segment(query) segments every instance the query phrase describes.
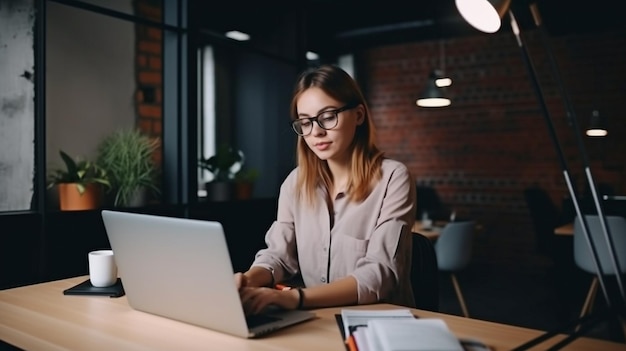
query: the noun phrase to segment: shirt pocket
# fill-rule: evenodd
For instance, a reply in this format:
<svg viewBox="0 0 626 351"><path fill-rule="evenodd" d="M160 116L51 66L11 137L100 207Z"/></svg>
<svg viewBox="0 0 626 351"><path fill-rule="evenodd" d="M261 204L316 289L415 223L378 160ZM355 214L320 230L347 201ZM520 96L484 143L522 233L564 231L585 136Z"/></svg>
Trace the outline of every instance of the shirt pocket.
<svg viewBox="0 0 626 351"><path fill-rule="evenodd" d="M335 241L340 250L345 250L348 252L353 252L364 255L367 250L367 247L369 243L369 239L360 239L348 235L340 234L335 236Z"/></svg>
<svg viewBox="0 0 626 351"><path fill-rule="evenodd" d="M339 234L334 236L332 245L331 246L331 279L336 279L344 277L348 275L356 269L357 262L366 255L369 240L356 238L348 235L343 235Z"/></svg>

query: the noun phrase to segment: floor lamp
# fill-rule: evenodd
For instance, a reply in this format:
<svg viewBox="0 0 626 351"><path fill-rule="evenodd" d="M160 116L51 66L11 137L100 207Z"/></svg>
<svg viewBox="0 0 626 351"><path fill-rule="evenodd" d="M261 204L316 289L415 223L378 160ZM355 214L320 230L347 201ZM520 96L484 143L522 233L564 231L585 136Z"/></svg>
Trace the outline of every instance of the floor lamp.
<svg viewBox="0 0 626 351"><path fill-rule="evenodd" d="M582 213L569 173L566 161L547 108L538 78L528 51L523 41L518 24L510 7L511 0L470 1L456 0L457 8L464 18L474 27L484 32L493 33L499 30L501 18L508 12L511 22L511 26L522 54L527 69L541 106L550 135L560 161L564 177L585 237L593 258L601 288L607 303L608 311L592 316L586 316L565 327L564 330L578 326L577 330L561 341L553 346L549 350L557 350L566 345L598 323L609 318L624 316L624 302L626 302L621 276L616 274L617 283L622 297L621 305L617 307L613 306L605 284L605 278L598 257L596 248L590 235L586 219ZM566 107L566 111L571 123L582 159L586 175L603 231L611 260L616 272L620 272L614 246L608 231L608 227L606 221L589 166L584 146L578 130L576 118L567 94L563 87L554 58L545 37L545 33L536 3L531 2L530 8L534 21L542 36L544 46L548 53L553 73L561 91ZM525 350L538 344L558 334L561 330L548 332L520 346L514 350Z"/></svg>

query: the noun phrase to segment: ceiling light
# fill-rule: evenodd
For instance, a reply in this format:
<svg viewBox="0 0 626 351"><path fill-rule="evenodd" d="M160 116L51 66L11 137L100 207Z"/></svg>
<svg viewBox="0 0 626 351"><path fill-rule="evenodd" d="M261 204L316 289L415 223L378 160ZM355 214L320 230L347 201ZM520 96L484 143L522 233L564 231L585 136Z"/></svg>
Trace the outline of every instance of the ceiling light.
<svg viewBox="0 0 626 351"><path fill-rule="evenodd" d="M437 86L436 81L441 75L440 70L433 70L428 79L424 91L421 95L416 101L417 106L424 107L443 107L451 105L451 101L446 95L446 91L445 87L441 87Z"/></svg>
<svg viewBox="0 0 626 351"><path fill-rule="evenodd" d="M440 43L440 69L434 69L430 74L424 90L419 99L416 100L417 106L424 107L443 107L451 105L451 101L447 96L446 88L452 84L452 79L444 75L445 63L445 50L443 39Z"/></svg>
<svg viewBox="0 0 626 351"><path fill-rule="evenodd" d="M319 55L316 53L311 51L307 51L306 54L306 56L307 60L312 61L318 60L319 59Z"/></svg>
<svg viewBox="0 0 626 351"><path fill-rule="evenodd" d="M229 31L225 33L225 36L234 40L241 41L246 41L250 40L250 35L246 33L235 30L231 31Z"/></svg>
<svg viewBox="0 0 626 351"><path fill-rule="evenodd" d="M482 32L491 33L497 32L501 26L501 19L509 8L511 0L455 0L456 6L458 10L465 20L471 25Z"/></svg>
<svg viewBox="0 0 626 351"><path fill-rule="evenodd" d="M590 119L589 127L586 131L586 135L590 137L605 137L608 133L605 123L604 119L600 116L598 111L594 110Z"/></svg>
<svg viewBox="0 0 626 351"><path fill-rule="evenodd" d="M449 87L452 83L452 79L444 74L446 61L445 54L445 44L442 39L440 42L440 69L432 73L436 75L435 78L435 83L437 87Z"/></svg>
<svg viewBox="0 0 626 351"><path fill-rule="evenodd" d="M447 77L440 77L435 80L435 83L437 87L447 87L451 85L452 83L452 82L451 78Z"/></svg>

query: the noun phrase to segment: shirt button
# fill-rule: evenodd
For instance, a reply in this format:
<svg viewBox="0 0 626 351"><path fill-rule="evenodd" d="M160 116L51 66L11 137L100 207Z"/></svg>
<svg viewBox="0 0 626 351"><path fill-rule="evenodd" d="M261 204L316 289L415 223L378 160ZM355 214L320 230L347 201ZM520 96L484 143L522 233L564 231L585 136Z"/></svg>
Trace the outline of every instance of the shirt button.
<svg viewBox="0 0 626 351"><path fill-rule="evenodd" d="M324 247L323 250L325 253L327 251L327 247Z"/></svg>
<svg viewBox="0 0 626 351"><path fill-rule="evenodd" d="M326 281L325 277L322 277L321 280L322 283L325 283Z"/></svg>

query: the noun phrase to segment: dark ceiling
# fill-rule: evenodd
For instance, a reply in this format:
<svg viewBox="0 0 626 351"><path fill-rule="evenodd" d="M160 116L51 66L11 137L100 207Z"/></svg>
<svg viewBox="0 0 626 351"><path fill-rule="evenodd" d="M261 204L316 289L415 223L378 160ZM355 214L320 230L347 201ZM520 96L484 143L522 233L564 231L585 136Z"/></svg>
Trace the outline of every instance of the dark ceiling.
<svg viewBox="0 0 626 351"><path fill-rule="evenodd" d="M238 29L249 33L254 37L254 33L267 33L269 29L288 20L303 26L306 49L319 52L326 50L345 51L385 44L438 39L481 34L465 22L456 8L454 0L378 0L290 0L244 0L225 2L217 7L212 1L200 0L191 0L191 22L218 34L227 30ZM570 0L513 0L511 8L522 28L529 28L533 26L529 3L536 3L547 31L552 35L593 32L626 27L617 8L618 0L598 0L583 3ZM508 20L503 22L502 30L510 30Z"/></svg>

